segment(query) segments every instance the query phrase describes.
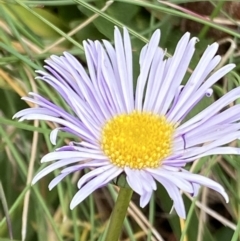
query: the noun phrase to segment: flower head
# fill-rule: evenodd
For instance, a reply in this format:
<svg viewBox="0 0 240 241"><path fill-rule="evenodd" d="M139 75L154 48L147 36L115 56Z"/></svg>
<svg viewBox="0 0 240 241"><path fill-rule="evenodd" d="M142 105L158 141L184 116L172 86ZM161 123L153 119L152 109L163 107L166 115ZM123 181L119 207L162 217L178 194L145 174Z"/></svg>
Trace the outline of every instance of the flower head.
<svg viewBox="0 0 240 241"><path fill-rule="evenodd" d="M140 204L143 208L149 201L153 192L156 188L156 182L160 182L165 188L173 201L178 216L185 217L185 211L183 201L179 189L192 195L196 195L201 184L221 193L227 202L228 197L222 186L212 180L200 175L191 173L183 168L186 164L204 156L219 154L240 154L239 148L223 146L240 137L239 113L240 105L236 105L226 109L229 104L240 97L240 88L234 89L186 122L182 122L185 117L202 98L206 98L212 94L211 86L235 67L235 64L229 64L211 74L221 60L221 56L216 55L219 44L215 43L207 47L195 69L185 85L181 84L193 55L197 38L190 38L190 34L186 33L180 40L172 57L167 59L163 50L158 47L160 36L160 31L156 30L149 42L142 48L139 61L140 67L136 88L133 87L132 51L130 39L127 29L123 28L123 35L115 27L115 48L107 41L83 41L87 62L88 71L70 54L66 52L61 57L53 56L46 62L45 68L47 72L37 71L39 79L51 85L62 97L74 114L72 114L39 95L35 93L29 93L30 97L23 97L24 100L37 104L37 108L28 108L17 113L14 117L20 118L20 121L37 119L51 121L61 126L51 132L50 139L52 143L56 144L57 134L59 130L71 133L79 137L79 143L72 142L43 157L41 162L49 162L57 160L38 173L33 180L33 184L44 176L58 168L63 168L58 176L50 182L50 190L69 174L87 168L92 170L81 177L78 183L79 190L72 199L70 207L74 208L96 189L107 184L122 173L125 173L128 184L134 191L140 195Z"/></svg>

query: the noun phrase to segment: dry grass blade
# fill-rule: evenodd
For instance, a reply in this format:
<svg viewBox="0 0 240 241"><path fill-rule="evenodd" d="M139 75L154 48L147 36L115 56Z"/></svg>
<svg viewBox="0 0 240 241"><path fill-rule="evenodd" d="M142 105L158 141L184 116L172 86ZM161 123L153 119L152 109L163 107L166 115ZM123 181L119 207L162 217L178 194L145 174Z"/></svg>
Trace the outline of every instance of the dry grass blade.
<svg viewBox="0 0 240 241"><path fill-rule="evenodd" d="M221 61L217 67L217 69L218 69L225 65L229 60L229 59L234 53L237 48L237 45L235 41L231 38L225 38L223 39L218 41L219 45L227 43L230 43L230 46L227 51L222 57Z"/></svg>
<svg viewBox="0 0 240 241"><path fill-rule="evenodd" d="M196 201L196 206L206 213L211 216L217 220L225 226L226 226L232 229L232 230L236 230L237 226L233 223L227 219L220 215L216 212L199 201ZM193 199L189 194L185 193L188 198L193 201Z"/></svg>
<svg viewBox="0 0 240 241"><path fill-rule="evenodd" d="M5 197L4 192L2 185L2 183L0 180L0 199L2 202L2 204L4 212L6 219L7 222L9 235L10 239L13 239L12 225L8 211L8 207L7 202Z"/></svg>
<svg viewBox="0 0 240 241"><path fill-rule="evenodd" d="M90 17L85 21L74 29L67 33L67 36L71 37L72 36L77 33L77 32L81 30L92 22L99 17L99 14L97 13ZM58 45L66 40L66 38L64 37L62 37L56 41L49 46L44 49L41 53L41 54L47 52ZM112 1L107 1L105 5L100 11L104 12L105 11L107 10L109 6L114 2Z"/></svg>
<svg viewBox="0 0 240 241"><path fill-rule="evenodd" d="M38 139L39 133L36 131L34 131L33 136L32 143L32 147L31 151L30 160L28 168L28 172L26 185L29 185L31 182L33 176L34 168L34 162L36 158L37 149L38 145ZM26 193L25 195L23 207L22 218L22 228L21 232L22 236L22 241L25 241L27 232L27 226L29 202L31 190L29 189ZM32 88L35 93L37 93L37 87L35 82L32 76L29 71L25 68L26 73L30 81L31 85ZM39 125L39 120L35 120L34 123L34 127L38 127Z"/></svg>
<svg viewBox="0 0 240 241"><path fill-rule="evenodd" d="M199 217L198 234L197 241L203 241L204 226L206 222L206 214L201 208ZM203 187L202 196L202 203L205 205L207 205L207 201L208 189L205 187Z"/></svg>

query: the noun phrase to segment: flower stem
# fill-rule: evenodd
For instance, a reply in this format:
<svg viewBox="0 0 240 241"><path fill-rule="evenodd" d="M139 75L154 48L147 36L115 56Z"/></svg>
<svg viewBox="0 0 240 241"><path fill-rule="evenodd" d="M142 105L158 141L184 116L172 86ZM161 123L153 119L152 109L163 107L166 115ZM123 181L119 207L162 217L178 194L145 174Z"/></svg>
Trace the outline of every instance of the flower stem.
<svg viewBox="0 0 240 241"><path fill-rule="evenodd" d="M120 236L124 220L124 219L126 215L130 200L131 200L132 194L133 193L132 189L128 188L121 187L119 193L114 207L111 215L107 233L105 241L118 241L119 237Z"/></svg>

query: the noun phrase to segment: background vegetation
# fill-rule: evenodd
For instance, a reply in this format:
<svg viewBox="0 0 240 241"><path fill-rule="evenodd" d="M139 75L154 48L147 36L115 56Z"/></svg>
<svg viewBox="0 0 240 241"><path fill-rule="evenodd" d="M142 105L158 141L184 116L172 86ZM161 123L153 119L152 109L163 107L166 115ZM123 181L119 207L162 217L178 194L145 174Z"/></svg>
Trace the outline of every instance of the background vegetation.
<svg viewBox="0 0 240 241"><path fill-rule="evenodd" d="M193 115L230 90L240 84L239 70L240 66L240 2L218 1L168 0L170 1L142 0L89 1L83 0L0 0L0 201L0 241L19 240L60 241L67 240L92 241L103 240L109 216L117 194L115 187L111 185L96 192L72 211L69 208L69 203L76 190L76 182L83 173L77 173L56 187L53 191L49 192L47 186L54 174L49 175L34 186L29 185L33 176L41 167L39 161L44 154L52 151L57 147L50 144L49 137L53 124L39 121L19 123L11 118L17 111L27 107L28 103L19 100L24 96L30 91L38 92L60 105L65 105L54 90L34 78L36 69L43 69L43 61L52 54L61 55L64 50L74 54L84 65L85 61L82 46L83 39L108 39L113 41L113 26L127 26L131 34L134 51L134 75L137 76L139 51L156 28L160 28L162 32L161 47L166 48L168 53L172 55L176 43L185 31L189 31L201 40L197 45L197 51L188 72L195 66L206 46L214 41L218 41L220 45L219 54L223 56L221 66L229 62L236 62L237 68L214 86L214 96L203 100L190 115ZM148 207L143 210L138 207L138 195L134 196L124 226L124 233L121 240L199 241L236 241L240 239L240 158L236 156L214 156L197 160L186 168L210 177L219 182L225 187L230 197L230 204L225 204L221 197L214 192L202 188L199 196L194 199L187 195L183 194L188 215L186 220L181 220L174 211L170 213L172 202L160 185ZM56 146L60 146L68 141L68 136L61 135ZM238 146L238 141L230 144Z"/></svg>

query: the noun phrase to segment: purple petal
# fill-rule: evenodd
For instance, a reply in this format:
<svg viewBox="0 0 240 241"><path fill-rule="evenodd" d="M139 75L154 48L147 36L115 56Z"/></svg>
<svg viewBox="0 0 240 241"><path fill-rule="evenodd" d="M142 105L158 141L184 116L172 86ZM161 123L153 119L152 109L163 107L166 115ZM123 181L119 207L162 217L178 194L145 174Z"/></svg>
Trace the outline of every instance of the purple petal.
<svg viewBox="0 0 240 241"><path fill-rule="evenodd" d="M168 193L171 199L172 199L174 203L174 207L177 213L181 218L185 219L186 217L185 209L182 197L179 190L175 184L174 184L168 179L158 176L154 174L153 173L153 177L161 183L164 187Z"/></svg>
<svg viewBox="0 0 240 241"><path fill-rule="evenodd" d="M43 177L50 173L51 172L59 168L73 163L80 162L85 160L85 157L84 159L76 158L70 158L72 159L68 159L60 160L48 166L42 170L34 177L32 181L32 185L33 185L39 180Z"/></svg>
<svg viewBox="0 0 240 241"><path fill-rule="evenodd" d="M115 46L116 52L117 64L119 71L120 83L123 100L122 98L122 102L125 104L126 112L129 113L134 110L133 109L133 91L132 70L132 52L129 34L128 33L126 29L124 27L124 40L123 40L119 30L118 28L115 28L114 35Z"/></svg>
<svg viewBox="0 0 240 241"><path fill-rule="evenodd" d="M172 115L167 118L172 121L177 122L181 119L182 121L183 117L185 117L187 113L189 113L191 109L195 106L195 104L199 102L205 94L209 95L209 88L216 82L224 76L234 68L235 66L234 64L230 64L223 67L217 71L210 77L206 80L204 84L196 91L195 92L193 96L181 106L178 103L178 106L173 110L176 110L176 108L179 108L178 114L174 116L174 118L171 117Z"/></svg>
<svg viewBox="0 0 240 241"><path fill-rule="evenodd" d="M112 166L111 169L108 170L102 173L96 177L94 178L82 187L75 195L72 200L70 205L70 209L72 209L78 205L81 202L94 191L100 187L104 186L108 183L113 179L119 175L122 171L122 169L120 169L117 167Z"/></svg>
<svg viewBox="0 0 240 241"><path fill-rule="evenodd" d="M240 97L240 87L237 87L229 92L219 99L215 101L215 102L192 118L180 126L178 127L177 131L180 132L180 131L185 133L186 132L191 128L192 130L192 125L204 119L205 119L205 121L209 119L216 114L226 106L228 105Z"/></svg>
<svg viewBox="0 0 240 241"><path fill-rule="evenodd" d="M125 167L124 170L126 174L126 179L129 185L134 191L140 195L143 195L144 191L145 192L142 182L141 176L139 171L138 170L134 170L127 167Z"/></svg>
<svg viewBox="0 0 240 241"><path fill-rule="evenodd" d="M49 189L50 190L51 190L60 182L68 175L70 174L68 173L64 173L60 174L56 177L50 182L48 187Z"/></svg>
<svg viewBox="0 0 240 241"><path fill-rule="evenodd" d="M149 202L151 198L152 194L152 191L148 192L144 192L140 197L140 207L144 208Z"/></svg>
<svg viewBox="0 0 240 241"><path fill-rule="evenodd" d="M109 170L114 167L112 164L108 164L110 165L103 166L95 169L91 171L86 174L79 180L77 185L79 189L86 183L90 180L94 178L102 173L104 173L108 171Z"/></svg>
<svg viewBox="0 0 240 241"><path fill-rule="evenodd" d="M157 177L162 178L169 179L169 183L170 182L174 184L179 188L186 192L191 193L193 193L193 188L191 184L183 178L177 177L175 176L175 172L171 171L168 171L161 168L157 169L153 169L147 168L148 172L154 175L155 179L159 178Z"/></svg>
<svg viewBox="0 0 240 241"><path fill-rule="evenodd" d="M190 35L189 33L185 33L178 43L174 54L172 58L168 59L169 61L170 59L168 68L165 73L163 85L161 87L160 91L161 95L159 96L158 101L158 102L162 104L158 106L159 110L158 110L160 114L165 114L175 94L178 87L181 82L192 56L194 52L194 44L192 47L192 43L196 44L195 43L196 41L195 37L191 42L191 45L188 45ZM181 59L184 58L186 59Z"/></svg>
<svg viewBox="0 0 240 241"><path fill-rule="evenodd" d="M146 52L145 56L140 67L140 74L138 78L135 96L136 94L135 103L135 109L141 111L142 109L142 104L144 89L145 85L147 81L147 77L149 72L149 69L151 64L157 48L158 48L158 44L160 39L160 31L158 30L156 30L152 36L149 42Z"/></svg>
<svg viewBox="0 0 240 241"><path fill-rule="evenodd" d="M196 174L195 174L188 172L184 171L186 172L178 172L174 174L175 176L184 178L186 180L191 182L196 183L200 185L203 185L212 189L220 193L224 198L227 203L229 200L229 198L227 194L222 186L216 182L206 177Z"/></svg>
<svg viewBox="0 0 240 241"><path fill-rule="evenodd" d="M55 160L68 158L67 159L73 158L88 159L92 159L105 160L106 158L105 156L101 154L91 153L91 150L87 150L86 148L86 152L74 151L65 151L59 152L61 151L53 152L49 153L42 158L41 160L42 164L44 162L54 161Z"/></svg>

